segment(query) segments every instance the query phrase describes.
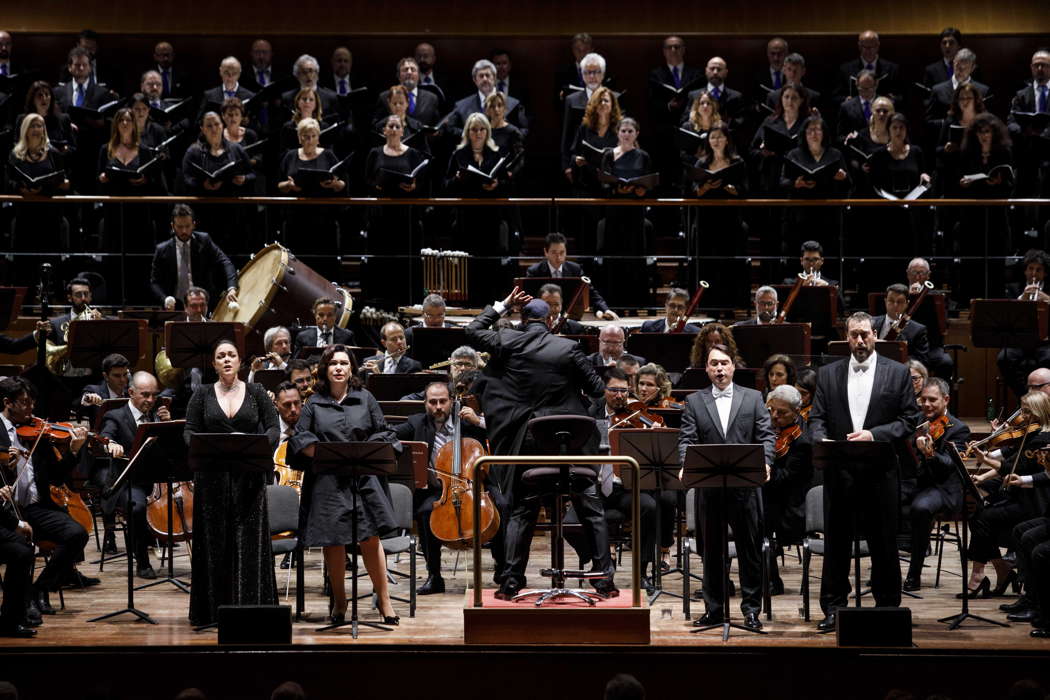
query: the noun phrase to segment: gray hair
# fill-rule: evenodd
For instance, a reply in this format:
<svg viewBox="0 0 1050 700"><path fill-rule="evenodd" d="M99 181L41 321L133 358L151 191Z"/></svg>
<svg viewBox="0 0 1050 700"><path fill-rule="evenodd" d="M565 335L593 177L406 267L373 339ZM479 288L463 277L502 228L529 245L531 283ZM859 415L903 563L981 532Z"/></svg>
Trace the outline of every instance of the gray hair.
<svg viewBox="0 0 1050 700"><path fill-rule="evenodd" d="M606 70L606 61L602 55L593 52L584 56L580 63L581 72L586 66L592 63L597 63L602 73L604 74Z"/></svg>
<svg viewBox="0 0 1050 700"><path fill-rule="evenodd" d="M477 73L485 69L490 70L494 78L496 76L497 70L494 64L489 59L479 59L474 65L471 72L472 79L476 78Z"/></svg>
<svg viewBox="0 0 1050 700"><path fill-rule="evenodd" d="M873 317L865 311L857 311L849 316L846 321L846 327L848 328L850 324L866 322L873 327Z"/></svg>
<svg viewBox="0 0 1050 700"><path fill-rule="evenodd" d="M273 344L276 340L277 336L282 332L286 334L291 339L290 331L285 326L275 326L267 329L264 334L263 338L264 348L268 353L272 348Z"/></svg>
<svg viewBox="0 0 1050 700"><path fill-rule="evenodd" d="M755 299L757 300L759 296L767 294L772 294L774 299L778 299L778 295L777 290L773 287L769 285L763 285L756 290L755 295Z"/></svg>
<svg viewBox="0 0 1050 700"><path fill-rule="evenodd" d="M446 306L446 301L440 294L432 293L426 296L422 302L421 307L422 309L438 307L444 309Z"/></svg>
<svg viewBox="0 0 1050 700"><path fill-rule="evenodd" d="M928 370L922 362L913 358L908 360L907 365L909 369L917 371L925 380L929 379L929 375Z"/></svg>
<svg viewBox="0 0 1050 700"><path fill-rule="evenodd" d="M797 412L800 408L802 403L801 393L793 386L786 384L775 387L769 392L766 398L767 402L774 399L785 402L792 410Z"/></svg>
<svg viewBox="0 0 1050 700"><path fill-rule="evenodd" d="M308 54L303 54L297 59L293 65L293 76L298 77L303 66L308 63L313 63L316 70L319 72L319 63L316 58Z"/></svg>
<svg viewBox="0 0 1050 700"><path fill-rule="evenodd" d="M924 382L923 390L931 386L936 386L943 397L950 397L950 389L948 383L943 378L937 377L930 377Z"/></svg>
<svg viewBox="0 0 1050 700"><path fill-rule="evenodd" d="M977 58L976 54L971 50L967 48L962 48L955 54L955 59L965 62L976 64Z"/></svg>
<svg viewBox="0 0 1050 700"><path fill-rule="evenodd" d="M469 359L473 362L475 366L479 363L479 356L476 350L469 346L464 345L455 349L450 356L452 360L461 359Z"/></svg>
<svg viewBox="0 0 1050 700"><path fill-rule="evenodd" d="M555 294L562 295L562 289L560 285L553 283L546 283L539 288L538 292L541 297L545 294Z"/></svg>

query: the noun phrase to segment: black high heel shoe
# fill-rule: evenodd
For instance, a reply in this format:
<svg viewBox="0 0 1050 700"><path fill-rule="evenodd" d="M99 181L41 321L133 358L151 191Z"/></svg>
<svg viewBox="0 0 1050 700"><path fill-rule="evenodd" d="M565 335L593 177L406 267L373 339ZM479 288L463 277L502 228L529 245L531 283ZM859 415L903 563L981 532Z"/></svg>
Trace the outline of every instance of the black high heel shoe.
<svg viewBox="0 0 1050 700"><path fill-rule="evenodd" d="M346 611L348 607L348 603L345 601L340 612L335 612L334 601L330 606L330 622L333 624L343 624L345 620Z"/></svg>
<svg viewBox="0 0 1050 700"><path fill-rule="evenodd" d="M1004 595L1009 586L1015 594L1020 592L1020 584L1016 569L1011 569L1005 577L997 578L997 585L990 593L990 597L1000 597Z"/></svg>
<svg viewBox="0 0 1050 700"><path fill-rule="evenodd" d="M385 615L379 607L379 600L377 595L373 592L372 597L372 602L373 606L379 613L383 620L384 624L395 626L399 625L400 618L397 614L390 616Z"/></svg>
<svg viewBox="0 0 1050 700"><path fill-rule="evenodd" d="M977 588L968 590L967 594L960 593L955 595L957 599L967 598L968 599L988 598L991 596L990 587L991 589L989 577L984 577L981 581Z"/></svg>

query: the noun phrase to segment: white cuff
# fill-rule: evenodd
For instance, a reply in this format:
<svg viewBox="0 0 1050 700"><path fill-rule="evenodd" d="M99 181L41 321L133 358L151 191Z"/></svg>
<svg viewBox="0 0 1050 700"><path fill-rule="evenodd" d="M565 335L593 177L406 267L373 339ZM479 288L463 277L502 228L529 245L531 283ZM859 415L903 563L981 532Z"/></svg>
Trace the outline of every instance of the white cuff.
<svg viewBox="0 0 1050 700"><path fill-rule="evenodd" d="M494 301L493 309L497 311L501 316L506 314L508 310L504 304L502 300Z"/></svg>
<svg viewBox="0 0 1050 700"><path fill-rule="evenodd" d="M1020 477L1021 483L1022 488L1033 488L1033 475L1021 475Z"/></svg>

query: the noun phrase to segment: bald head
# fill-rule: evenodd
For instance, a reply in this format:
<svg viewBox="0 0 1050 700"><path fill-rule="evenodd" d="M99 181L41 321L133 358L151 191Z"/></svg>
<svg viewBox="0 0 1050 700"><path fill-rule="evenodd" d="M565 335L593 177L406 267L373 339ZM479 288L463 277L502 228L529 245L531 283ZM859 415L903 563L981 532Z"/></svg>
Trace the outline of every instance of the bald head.
<svg viewBox="0 0 1050 700"><path fill-rule="evenodd" d="M1027 380L1027 389L1030 391L1038 391L1050 395L1050 369L1044 368L1038 368L1029 374Z"/></svg>

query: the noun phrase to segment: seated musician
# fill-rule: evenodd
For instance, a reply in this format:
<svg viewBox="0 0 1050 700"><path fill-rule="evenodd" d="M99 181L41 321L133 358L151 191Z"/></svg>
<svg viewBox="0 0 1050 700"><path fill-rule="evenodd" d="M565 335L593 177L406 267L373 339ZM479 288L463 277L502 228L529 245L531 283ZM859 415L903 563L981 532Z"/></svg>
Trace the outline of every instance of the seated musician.
<svg viewBox="0 0 1050 700"><path fill-rule="evenodd" d="M767 394L777 387L782 385L795 386L797 374L794 361L788 355L777 353L770 356L764 363L762 375L765 380L765 387Z"/></svg>
<svg viewBox="0 0 1050 700"><path fill-rule="evenodd" d="M441 573L441 551L442 541L435 536L430 526L431 513L435 503L442 497L442 485L435 473L437 456L443 445L452 442L454 431L454 419L451 415L453 405L448 382L437 380L425 387L425 412L412 415L404 422L393 427L398 439L425 442L428 447L428 487L414 490L413 506L427 571L427 579L417 590L418 595L445 593L445 583ZM466 421L462 426L462 437L475 439L484 444L487 438L485 430ZM497 562L497 571L502 570L502 562Z"/></svg>
<svg viewBox="0 0 1050 700"><path fill-rule="evenodd" d="M635 380L637 398L649 408L680 408L684 405L671 397L672 385L666 371L661 365L654 363L647 363L639 368Z"/></svg>
<svg viewBox="0 0 1050 700"><path fill-rule="evenodd" d="M449 380L454 386L467 375L481 369L482 363L479 354L471 346L464 345L455 349L450 355L447 365L449 369ZM400 401L425 401L425 390L401 396ZM483 419L482 417L480 425L484 427Z"/></svg>
<svg viewBox="0 0 1050 700"><path fill-rule="evenodd" d="M34 442L18 437L16 428L32 423L36 389L23 377L9 377L0 381L0 400L3 406L0 418L3 428L0 432L0 451L7 451L11 456L5 477L13 486L12 496L25 522L31 527L35 540L56 543L52 555L32 586L29 604L36 609L29 615L56 614L50 603L49 593L68 583L99 584L99 579L84 577L75 570L75 564L82 560L88 537L87 531L51 499L50 485L64 483L77 461L77 457L87 438L87 430L82 427L74 427L68 449L63 449L61 456L48 444L28 455Z"/></svg>
<svg viewBox="0 0 1050 700"><path fill-rule="evenodd" d="M454 328L459 326L446 319L447 306L444 298L439 293L430 293L424 299L421 305L422 320L421 324L414 323L405 329L406 344L413 346L413 328L419 327L434 328Z"/></svg>
<svg viewBox="0 0 1050 700"><path fill-rule="evenodd" d="M690 353L690 367L699 368L705 368L708 354L711 348L717 345L724 345L728 350L737 369L747 367L740 355L731 329L718 322L714 322L703 325L693 343Z"/></svg>
<svg viewBox="0 0 1050 700"><path fill-rule="evenodd" d="M754 302L755 315L754 317L732 324L735 326L758 325L764 325L772 323L777 316L778 296L776 289L767 285L758 288L755 293Z"/></svg>
<svg viewBox="0 0 1050 700"><path fill-rule="evenodd" d="M68 345L68 331L71 322L75 320L90 320L103 318L98 310L91 307L93 292L91 283L87 278L77 277L68 282L66 286L67 299L71 306L68 312L51 318L50 322L49 339L57 345ZM63 363L62 374L68 383L79 387L86 383L91 370L84 368L73 368L68 360Z"/></svg>
<svg viewBox="0 0 1050 700"><path fill-rule="evenodd" d="M273 393L274 399L274 404L278 414L279 430L279 441L282 445L293 435L302 410L303 400L298 386L289 380L285 380L276 386ZM287 465L287 457L285 453L284 465L275 465L275 483L292 486L298 491L301 485L302 473ZM286 569L290 567L292 553L287 551L280 564L280 569Z"/></svg>
<svg viewBox="0 0 1050 700"><path fill-rule="evenodd" d="M641 366L641 358L631 355L625 353L616 363L615 367L625 374L632 387L633 392L635 389L635 381L637 373Z"/></svg>
<svg viewBox="0 0 1050 700"><path fill-rule="evenodd" d="M838 280L823 276L822 268L825 261L823 254L823 247L821 243L815 240L807 240L802 243L800 257L801 273L808 277L804 285L821 287L830 286L838 287L838 304L840 312L846 308L845 301ZM792 286L798 280L797 276L784 279L783 284Z"/></svg>
<svg viewBox="0 0 1050 700"><path fill-rule="evenodd" d="M1000 374L1017 396L1023 395L1025 391L1024 379L1035 367L1050 367L1050 343L1044 343L1031 350L1014 347L1003 347L996 358ZM1050 263L1050 257L1043 250L1028 250L1023 258L1024 278L1023 288L1017 298L1021 300L1050 302L1050 295L1043 291L1044 283ZM1007 294L1015 293L1017 289L1008 289Z"/></svg>
<svg viewBox="0 0 1050 700"><path fill-rule="evenodd" d="M929 347L926 360L926 364L932 374L950 382L954 371L954 363L951 357L944 349L944 338L936 324L927 327L927 332ZM925 282L930 280L931 269L928 261L921 257L916 257L909 262L906 272L909 295L916 295L920 293ZM942 295L939 290L934 289L927 292L928 297Z"/></svg>
<svg viewBox="0 0 1050 700"><path fill-rule="evenodd" d="M154 298L168 310L174 310L176 298L183 298L190 287L197 286L209 289L212 299L224 291L228 302L236 302L238 282L237 271L227 256L206 232L194 231L195 221L193 210L187 204L177 204L172 208L171 223L172 237L158 244L154 252L150 273L150 284Z"/></svg>
<svg viewBox="0 0 1050 700"><path fill-rule="evenodd" d="M808 421L809 415L812 405L812 401L816 390L817 374L816 370L808 366L802 366L797 369L795 384L795 388L799 391L801 398L801 404L799 412L804 419Z"/></svg>
<svg viewBox="0 0 1050 700"><path fill-rule="evenodd" d="M531 265L526 272L526 277L581 277L586 276L581 266L577 263L567 260L566 238L563 234L554 232L547 235L545 241L543 249L545 260ZM590 284L590 300L597 318L601 319L618 320L618 315L609 308L604 299L593 284Z"/></svg>
<svg viewBox="0 0 1050 700"><path fill-rule="evenodd" d="M5 567L0 608L0 637L33 638L36 634L34 627L42 623L35 611L31 619L27 609L28 589L35 558L32 543L33 529L26 521L21 519L21 513L13 504L13 487L4 485L0 490L0 563Z"/></svg>
<svg viewBox="0 0 1050 700"><path fill-rule="evenodd" d="M100 433L111 441L107 446L108 454L114 458L130 458L139 423L171 420L170 410L165 405L154 410L159 392L157 381L149 372L139 371L132 378L128 391L130 400L123 406L106 413ZM157 576L150 563L148 549L151 539L146 518L147 497L153 490L153 481L137 481L133 479L130 484L133 508L133 533L131 537L138 576L145 579L153 579ZM126 507L128 485L126 481L116 492L106 495L103 504L103 519L111 528L115 509ZM125 463L115 463L112 468L116 473L110 472L107 487L118 475ZM107 538L112 532L107 527Z"/></svg>
<svg viewBox="0 0 1050 700"><path fill-rule="evenodd" d="M568 317L568 312L566 308L564 320L562 316L563 310L563 298L561 285L547 283L539 288L539 297L549 305L550 311L547 321L548 329L559 334L579 335L588 333L592 330L580 322Z"/></svg>
<svg viewBox="0 0 1050 700"><path fill-rule="evenodd" d="M301 397L305 400L313 391L314 384L316 380L314 373L313 368L308 360L300 358L296 358L289 361L286 369L289 381L299 389Z"/></svg>
<svg viewBox="0 0 1050 700"><path fill-rule="evenodd" d="M923 389L930 378L929 373L925 365L921 362L915 359L909 359L907 364L917 403Z"/></svg>
<svg viewBox="0 0 1050 700"><path fill-rule="evenodd" d="M805 499L813 478L813 468L811 458L812 446L807 429L807 422L800 414L802 399L800 392L790 384L782 384L771 389L766 398L766 404L776 436L774 460L769 480L762 487L765 533L780 548L800 541L805 530ZM770 595L784 594L784 584L779 574L777 562L779 551L770 557Z"/></svg>
<svg viewBox="0 0 1050 700"><path fill-rule="evenodd" d="M608 368L605 378L605 396L593 402L589 410L589 415L599 421L608 421L601 429L607 430L621 418L632 413L625 408L631 399L628 378L618 368ZM651 594L655 590L648 570L656 560L657 532L659 528L656 518L656 490L641 491L639 504L642 524L640 535L642 554L641 559L641 586ZM601 466L598 479L598 488L607 520L611 510L621 514L625 521L630 517L632 492L625 488L620 477L616 475L612 465L606 464ZM565 538L578 554L582 568L586 568L597 560L580 528L568 528L565 533ZM673 524L677 500L676 492L664 490L662 494L661 510L665 521L670 520ZM574 510L566 516L566 523L578 523ZM635 426L628 423L619 427L629 428ZM663 540L660 546L670 546ZM670 544L674 544L672 531Z"/></svg>
<svg viewBox="0 0 1050 700"><path fill-rule="evenodd" d="M962 486L951 457L951 443L963 452L969 439L970 429L966 424L948 413L949 385L942 379L933 376L924 386L918 400L927 428L915 436L913 453L917 467L915 493L910 505L911 525L911 557L907 575L903 583L903 591L916 591L922 588L921 575L930 537L930 529L937 515L957 513L963 506Z"/></svg>
<svg viewBox="0 0 1050 700"><path fill-rule="evenodd" d="M643 322L639 332L656 333L670 333L675 328L687 311L690 301L690 294L684 289L676 287L669 291L665 301L665 319L653 319ZM700 332L700 326L689 322L686 320L682 333L696 333Z"/></svg>
<svg viewBox="0 0 1050 700"><path fill-rule="evenodd" d="M351 331L336 326L337 309L341 306L333 299L322 297L315 300L312 307L315 325L301 330L296 336L294 345L296 354L302 347L323 347L332 344L354 345L354 336Z"/></svg>
<svg viewBox="0 0 1050 700"><path fill-rule="evenodd" d="M184 320L188 322L204 322L208 321L209 311L209 296L208 291L201 287L194 286L189 288L182 299L183 303L183 307L186 312L186 317Z"/></svg>
<svg viewBox="0 0 1050 700"><path fill-rule="evenodd" d="M406 356L406 352L408 348L403 327L398 322L389 322L383 326L380 332L381 342L385 350L382 354L377 354L366 359L359 370L360 375L366 378L369 373L391 374L407 374L423 371L420 362Z"/></svg>
<svg viewBox="0 0 1050 700"><path fill-rule="evenodd" d="M908 307L908 288L903 284L897 283L886 287L885 306L887 313L873 317L872 325L878 339L885 339L892 328L900 323ZM907 344L908 357L918 360L925 365L929 348L926 326L909 318L903 321L905 325L897 332L897 340L906 340Z"/></svg>
<svg viewBox="0 0 1050 700"><path fill-rule="evenodd" d="M603 327L599 333L599 351L587 356L588 361L592 363L597 371L610 366L615 366L626 357L635 360L634 369L646 362L644 357L629 354L625 352L625 335L622 327L612 325L608 325Z"/></svg>
<svg viewBox="0 0 1050 700"><path fill-rule="evenodd" d="M104 400L128 397L129 371L130 364L127 358L117 352L104 357L101 365L103 378L102 383L86 385L76 405L81 407L98 407ZM87 414L93 423L96 410L92 408Z"/></svg>
<svg viewBox="0 0 1050 700"><path fill-rule="evenodd" d="M288 361L291 356L291 333L285 326L274 326L266 330L263 336L264 355L252 359L248 382L254 381L254 375L255 371L273 369L286 370Z"/></svg>

